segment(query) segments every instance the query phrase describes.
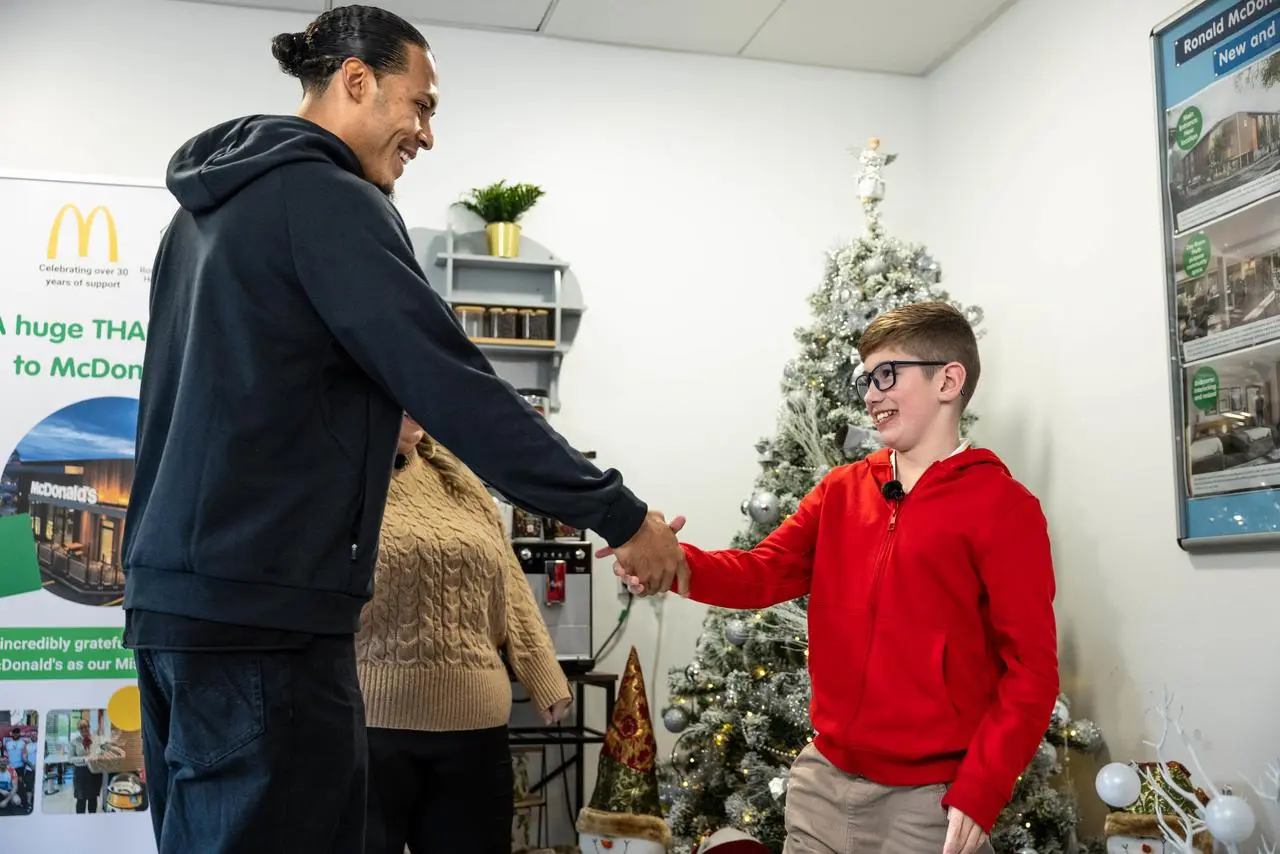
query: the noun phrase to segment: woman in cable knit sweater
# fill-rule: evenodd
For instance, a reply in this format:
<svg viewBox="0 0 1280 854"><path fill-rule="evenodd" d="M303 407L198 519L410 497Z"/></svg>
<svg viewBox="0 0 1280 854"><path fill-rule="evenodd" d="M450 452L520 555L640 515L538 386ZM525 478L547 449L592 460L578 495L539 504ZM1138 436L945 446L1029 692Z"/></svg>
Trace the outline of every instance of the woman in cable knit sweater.
<svg viewBox="0 0 1280 854"><path fill-rule="evenodd" d="M571 695L543 621L491 497L472 471L406 417L383 523L373 598L363 611L357 646L359 676L365 699L369 746L369 808L366 854L445 852L505 854L511 850L513 775L507 730L512 700L510 680L499 651L504 649L513 671L548 724L564 716Z"/></svg>

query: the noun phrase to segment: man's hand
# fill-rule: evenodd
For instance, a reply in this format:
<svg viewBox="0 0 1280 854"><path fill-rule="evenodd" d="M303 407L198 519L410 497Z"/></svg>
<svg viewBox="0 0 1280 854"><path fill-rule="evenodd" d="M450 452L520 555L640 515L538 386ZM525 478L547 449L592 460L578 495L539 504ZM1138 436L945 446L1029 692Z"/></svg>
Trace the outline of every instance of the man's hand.
<svg viewBox="0 0 1280 854"><path fill-rule="evenodd" d="M675 578L679 578L682 590L687 590L688 567L675 535L684 525L684 517L678 517L669 524L659 511L650 511L640 529L630 540L616 549L605 548L596 552L597 558L616 555L615 575L626 580L631 591L639 595L668 592Z"/></svg>
<svg viewBox="0 0 1280 854"><path fill-rule="evenodd" d="M978 824L966 815L954 807L950 807L948 815L948 830L944 845L943 854L975 854L986 840L987 835Z"/></svg>

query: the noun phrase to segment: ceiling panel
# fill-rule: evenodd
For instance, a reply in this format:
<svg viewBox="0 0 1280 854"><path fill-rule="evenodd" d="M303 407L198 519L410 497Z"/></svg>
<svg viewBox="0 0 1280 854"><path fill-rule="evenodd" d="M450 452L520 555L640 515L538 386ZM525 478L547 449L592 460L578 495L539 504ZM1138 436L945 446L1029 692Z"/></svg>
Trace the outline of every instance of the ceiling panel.
<svg viewBox="0 0 1280 854"><path fill-rule="evenodd" d="M786 0L741 54L748 57L849 68L912 74L926 74L1015 0Z"/></svg>
<svg viewBox="0 0 1280 854"><path fill-rule="evenodd" d="M317 15L325 10L326 6L325 0L183 0L183 2L194 2L209 3L213 5L237 6L272 10L289 11L298 11L312 13Z"/></svg>
<svg viewBox="0 0 1280 854"><path fill-rule="evenodd" d="M536 31L540 26L552 0L380 0L379 5L417 23L437 23L476 27Z"/></svg>
<svg viewBox="0 0 1280 854"><path fill-rule="evenodd" d="M717 54L736 54L778 6L781 0L559 0L542 31L548 35L572 39Z"/></svg>

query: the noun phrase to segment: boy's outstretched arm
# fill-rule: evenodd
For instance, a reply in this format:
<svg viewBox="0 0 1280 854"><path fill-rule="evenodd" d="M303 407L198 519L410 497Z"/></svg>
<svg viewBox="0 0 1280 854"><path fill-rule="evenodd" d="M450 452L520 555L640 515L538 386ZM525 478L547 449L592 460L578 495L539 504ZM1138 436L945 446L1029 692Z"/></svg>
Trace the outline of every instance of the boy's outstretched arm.
<svg viewBox="0 0 1280 854"><path fill-rule="evenodd" d="M809 592L822 498L826 488L825 479L801 501L796 511L765 539L750 550L730 549L706 551L686 543L681 544L687 565L678 572L672 591L705 604L732 609L760 609L801 597ZM620 565L614 573L628 582L634 592L643 593L625 567ZM683 517L672 521L672 528L677 531L683 526ZM611 551L606 549L597 554L603 556Z"/></svg>
<svg viewBox="0 0 1280 854"><path fill-rule="evenodd" d="M1016 780L1026 770L1047 730L1059 690L1056 622L1053 606L1055 584L1047 523L1038 501L1028 494L1007 514L995 519L977 545L978 565L987 595L996 648L1005 669L997 685L995 698L975 734L955 780L943 800L944 806L956 808L988 833L1011 797Z"/></svg>

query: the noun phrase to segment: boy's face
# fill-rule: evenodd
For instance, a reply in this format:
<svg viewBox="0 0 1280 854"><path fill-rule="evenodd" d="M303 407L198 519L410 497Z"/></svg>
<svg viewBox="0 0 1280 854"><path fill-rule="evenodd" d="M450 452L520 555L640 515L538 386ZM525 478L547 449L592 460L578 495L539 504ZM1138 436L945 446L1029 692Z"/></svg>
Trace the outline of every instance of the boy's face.
<svg viewBox="0 0 1280 854"><path fill-rule="evenodd" d="M904 452L910 451L926 436L943 424L943 406L956 398L963 383L963 368L954 363L943 365L932 363L921 365L919 357L901 351L889 349L871 353L864 361L866 371L874 379L867 387L864 402L883 444L892 449Z"/></svg>

